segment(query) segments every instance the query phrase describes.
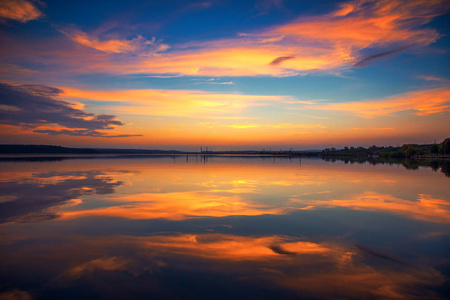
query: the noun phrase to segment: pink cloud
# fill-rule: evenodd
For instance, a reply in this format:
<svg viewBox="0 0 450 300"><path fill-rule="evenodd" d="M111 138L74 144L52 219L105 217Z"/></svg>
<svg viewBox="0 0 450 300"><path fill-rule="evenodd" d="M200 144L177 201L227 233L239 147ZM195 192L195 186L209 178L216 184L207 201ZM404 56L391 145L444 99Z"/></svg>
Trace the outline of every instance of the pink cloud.
<svg viewBox="0 0 450 300"><path fill-rule="evenodd" d="M66 27L59 30L72 40L77 43L85 46L91 48L104 52L109 53L124 53L141 51L148 50L150 47L157 51L163 51L168 49L170 47L168 45L160 44L156 44L154 37L152 40L148 40L145 38L139 35L137 37L130 39L109 39L101 40L95 35L90 35L80 30L70 27Z"/></svg>
<svg viewBox="0 0 450 300"><path fill-rule="evenodd" d="M32 3L37 1L19 0L4 0L0 2L0 18L9 19L17 21L24 23L38 18L42 16L42 12Z"/></svg>

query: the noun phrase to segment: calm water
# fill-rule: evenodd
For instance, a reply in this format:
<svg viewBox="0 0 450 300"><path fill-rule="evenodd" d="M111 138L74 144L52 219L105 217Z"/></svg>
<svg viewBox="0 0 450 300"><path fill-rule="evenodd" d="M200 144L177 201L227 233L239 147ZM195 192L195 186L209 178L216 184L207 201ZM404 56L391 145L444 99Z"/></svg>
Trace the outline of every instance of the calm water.
<svg viewBox="0 0 450 300"><path fill-rule="evenodd" d="M81 159L40 162L0 162L0 232L1 236L0 299L366 299L446 299L450 292L450 177L427 166L410 171L401 165L381 165L333 163L315 159L209 158L207 162L194 157L156 157L152 158Z"/></svg>

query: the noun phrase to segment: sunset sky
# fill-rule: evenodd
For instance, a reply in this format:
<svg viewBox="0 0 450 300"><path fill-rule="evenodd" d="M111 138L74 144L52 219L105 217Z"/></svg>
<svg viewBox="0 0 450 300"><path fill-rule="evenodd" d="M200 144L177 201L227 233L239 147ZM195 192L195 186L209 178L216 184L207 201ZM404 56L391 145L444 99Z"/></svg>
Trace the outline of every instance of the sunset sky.
<svg viewBox="0 0 450 300"><path fill-rule="evenodd" d="M170 0L166 1L0 0L0 139L3 144L46 144L76 147L99 147L194 150L207 146L210 150L269 149L320 149L327 147L386 145L439 142L450 136L450 2L446 0L364 0L346 1L274 0L235 1L229 0L194 1Z"/></svg>

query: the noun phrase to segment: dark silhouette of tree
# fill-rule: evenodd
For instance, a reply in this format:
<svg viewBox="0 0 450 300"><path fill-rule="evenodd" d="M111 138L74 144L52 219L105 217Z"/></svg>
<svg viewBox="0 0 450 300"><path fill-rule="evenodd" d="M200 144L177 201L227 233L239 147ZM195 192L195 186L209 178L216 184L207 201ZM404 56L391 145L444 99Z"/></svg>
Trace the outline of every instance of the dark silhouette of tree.
<svg viewBox="0 0 450 300"><path fill-rule="evenodd" d="M431 148L429 149L431 153L435 155L439 153L439 145L437 144L433 144L429 147Z"/></svg>
<svg viewBox="0 0 450 300"><path fill-rule="evenodd" d="M448 138L444 140L441 144L441 153L444 154L450 154L450 138Z"/></svg>
<svg viewBox="0 0 450 300"><path fill-rule="evenodd" d="M402 152L403 152L406 157L410 157L416 155L422 154L422 150L417 146L419 145L413 144L406 144L402 146L401 151Z"/></svg>

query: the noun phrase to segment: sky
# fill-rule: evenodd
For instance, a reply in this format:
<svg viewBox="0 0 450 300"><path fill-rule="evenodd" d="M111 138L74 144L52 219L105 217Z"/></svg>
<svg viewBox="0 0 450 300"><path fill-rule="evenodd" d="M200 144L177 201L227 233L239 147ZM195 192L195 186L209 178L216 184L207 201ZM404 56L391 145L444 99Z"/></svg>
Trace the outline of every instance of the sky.
<svg viewBox="0 0 450 300"><path fill-rule="evenodd" d="M328 147L417 144L439 142L450 136L450 2L445 0L356 0L352 1L274 0L235 1L229 0L194 1L176 0L158 1L0 0L0 140L2 144L45 144L79 147L197 150L208 145L210 150L317 149Z"/></svg>

